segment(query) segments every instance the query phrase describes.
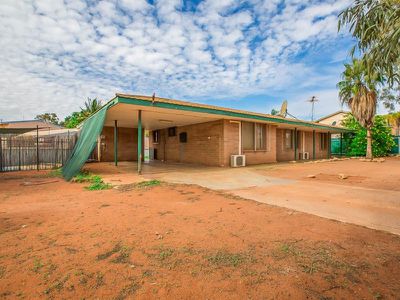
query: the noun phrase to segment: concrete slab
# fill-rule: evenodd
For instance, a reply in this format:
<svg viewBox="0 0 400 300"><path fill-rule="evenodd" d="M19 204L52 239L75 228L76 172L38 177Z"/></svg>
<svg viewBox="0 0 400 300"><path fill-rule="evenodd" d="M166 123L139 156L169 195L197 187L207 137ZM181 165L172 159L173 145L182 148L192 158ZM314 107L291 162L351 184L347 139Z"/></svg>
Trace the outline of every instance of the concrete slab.
<svg viewBox="0 0 400 300"><path fill-rule="evenodd" d="M250 169L240 168L242 169L229 169L209 170L201 172L179 172L165 173L155 177L161 180L174 183L195 184L208 188L216 190L234 191L235 190L244 188L267 187L278 185L287 185L295 182L294 180L277 178L258 174Z"/></svg>

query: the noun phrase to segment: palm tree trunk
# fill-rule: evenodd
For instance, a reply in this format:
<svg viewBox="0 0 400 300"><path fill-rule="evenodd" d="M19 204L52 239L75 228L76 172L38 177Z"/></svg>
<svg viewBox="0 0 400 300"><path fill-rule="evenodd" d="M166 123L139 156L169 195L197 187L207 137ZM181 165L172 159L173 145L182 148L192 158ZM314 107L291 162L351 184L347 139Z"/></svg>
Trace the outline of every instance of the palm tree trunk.
<svg viewBox="0 0 400 300"><path fill-rule="evenodd" d="M367 144L366 155L366 159L370 159L371 160L373 159L372 150L372 141L371 132L371 128L369 128L371 127L367 128Z"/></svg>

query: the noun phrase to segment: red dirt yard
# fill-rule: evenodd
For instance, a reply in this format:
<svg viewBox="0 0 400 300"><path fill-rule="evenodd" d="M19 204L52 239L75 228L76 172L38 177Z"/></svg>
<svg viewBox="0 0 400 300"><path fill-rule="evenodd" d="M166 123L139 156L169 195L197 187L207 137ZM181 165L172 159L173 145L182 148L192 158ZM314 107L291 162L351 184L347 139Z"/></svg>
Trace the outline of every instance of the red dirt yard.
<svg viewBox="0 0 400 300"><path fill-rule="evenodd" d="M1 298L10 299L68 298L75 299L91 298L116 299L132 298L145 299L171 298L234 299L398 299L400 294L400 236L330 220L284 208L275 207L195 186L163 183L147 187L124 185L118 189L90 191L84 189L85 184L66 182L59 178L46 177L47 172L0 173L0 284Z"/></svg>

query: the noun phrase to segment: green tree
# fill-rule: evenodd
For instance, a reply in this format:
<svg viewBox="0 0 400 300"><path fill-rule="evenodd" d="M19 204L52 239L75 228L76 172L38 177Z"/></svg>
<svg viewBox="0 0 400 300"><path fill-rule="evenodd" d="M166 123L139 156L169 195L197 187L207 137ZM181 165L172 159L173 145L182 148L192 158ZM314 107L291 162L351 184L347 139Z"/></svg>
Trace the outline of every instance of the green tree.
<svg viewBox="0 0 400 300"><path fill-rule="evenodd" d="M45 114L40 114L35 117L36 120L40 120L57 125L59 124L59 119L56 113L43 113Z"/></svg>
<svg viewBox="0 0 400 300"><path fill-rule="evenodd" d="M380 101L389 112L393 112L396 110L396 106L400 104L400 86L399 86L395 89L391 89L388 87L383 88L380 92L378 97Z"/></svg>
<svg viewBox="0 0 400 300"><path fill-rule="evenodd" d="M98 100L97 99L97 98L92 99L88 97L84 104L84 107L80 107L81 111L77 112L74 112L70 115L66 117L63 123L64 126L68 128L74 128L78 126L78 125L97 111L102 107L102 102Z"/></svg>
<svg viewBox="0 0 400 300"><path fill-rule="evenodd" d="M342 75L342 80L338 84L340 101L351 109L352 114L355 118L367 132L366 137L367 141L366 154L366 159L372 159L373 155L372 150L372 145L371 130L376 112L377 100L377 96L376 89L378 84L383 82L378 74L373 74L371 75L366 72L366 68L364 62L353 58L352 64L345 64L345 70Z"/></svg>
<svg viewBox="0 0 400 300"><path fill-rule="evenodd" d="M361 58L367 66L366 72L369 74L379 73L388 80L388 84L390 88L400 83L400 0L355 0L352 5L340 13L338 26L340 31L343 28L347 29L357 40L357 44L352 49L351 54L353 55L357 52L361 54Z"/></svg>
<svg viewBox="0 0 400 300"><path fill-rule="evenodd" d="M102 107L102 101L98 100L97 99L97 98L92 99L88 97L84 104L84 105L83 109L81 106L81 112L84 116L88 117L94 113Z"/></svg>
<svg viewBox="0 0 400 300"><path fill-rule="evenodd" d="M85 120L85 116L80 112L73 112L72 114L66 117L63 123L63 126L67 128L76 128L81 122Z"/></svg>
<svg viewBox="0 0 400 300"><path fill-rule="evenodd" d="M374 119L374 124L371 129L371 133L373 142L372 152L374 156L385 156L390 153L392 148L395 144L392 136L390 128L387 124L386 117L377 115ZM364 156L367 151L367 130L355 119L353 115L349 114L343 121L343 125L348 128L354 130L354 134L351 134L350 139L348 155L353 156Z"/></svg>
<svg viewBox="0 0 400 300"><path fill-rule="evenodd" d="M275 109L272 109L271 111L271 115L278 115L279 113L279 111Z"/></svg>

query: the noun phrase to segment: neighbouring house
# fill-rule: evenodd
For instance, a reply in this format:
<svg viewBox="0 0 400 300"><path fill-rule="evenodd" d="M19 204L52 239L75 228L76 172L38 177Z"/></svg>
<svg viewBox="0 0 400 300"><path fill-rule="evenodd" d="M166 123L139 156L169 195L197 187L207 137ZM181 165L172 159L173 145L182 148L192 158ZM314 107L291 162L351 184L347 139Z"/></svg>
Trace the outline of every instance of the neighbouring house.
<svg viewBox="0 0 400 300"><path fill-rule="evenodd" d="M64 128L61 126L50 123L40 120L21 120L19 121L10 121L0 122L0 131L4 133L16 133L14 134L22 133L20 134L27 132L39 129L39 131L46 131L59 130Z"/></svg>
<svg viewBox="0 0 400 300"><path fill-rule="evenodd" d="M321 118L316 121L318 123L334 126L343 127L342 122L346 116L351 112L347 111L340 110L340 111L335 112Z"/></svg>
<svg viewBox="0 0 400 300"><path fill-rule="evenodd" d="M79 148L86 148L84 144L93 143L87 148L93 149L95 143L94 132L100 133L98 141L99 161L130 161L155 160L169 162L189 163L223 167L230 166L236 162L232 159L239 159L239 164L244 163L248 165L286 161L330 158L330 135L334 133L345 132L344 128L259 113L162 98L122 94L118 94L99 111L86 121L81 132L81 139ZM75 155L80 157L80 168L84 162L81 155ZM140 162L138 166L140 172Z"/></svg>

